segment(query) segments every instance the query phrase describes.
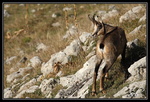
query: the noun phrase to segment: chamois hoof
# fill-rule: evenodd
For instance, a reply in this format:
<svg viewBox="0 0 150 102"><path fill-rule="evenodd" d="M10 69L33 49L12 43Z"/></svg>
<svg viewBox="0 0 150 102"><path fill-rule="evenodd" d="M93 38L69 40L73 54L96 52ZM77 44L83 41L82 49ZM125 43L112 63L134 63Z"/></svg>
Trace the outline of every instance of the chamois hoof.
<svg viewBox="0 0 150 102"><path fill-rule="evenodd" d="M93 96L94 96L98 94L94 91L92 91L91 94Z"/></svg>
<svg viewBox="0 0 150 102"><path fill-rule="evenodd" d="M100 92L99 90L99 93L106 94L106 91L105 90L101 90Z"/></svg>

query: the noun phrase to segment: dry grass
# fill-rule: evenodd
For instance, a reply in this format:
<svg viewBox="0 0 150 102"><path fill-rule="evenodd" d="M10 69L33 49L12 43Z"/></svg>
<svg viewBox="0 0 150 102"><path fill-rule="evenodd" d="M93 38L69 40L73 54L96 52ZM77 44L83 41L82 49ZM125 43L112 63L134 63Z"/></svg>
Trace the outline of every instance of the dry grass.
<svg viewBox="0 0 150 102"><path fill-rule="evenodd" d="M9 71L13 66L17 65L16 64L23 56L19 55L19 49L23 50L25 53L24 57L25 56L29 59L30 59L35 56L39 56L42 60L43 62L47 62L50 59L51 55L64 49L71 42L73 38L67 39L65 41L62 39L65 34L67 29L66 30L65 12L63 11L64 5L65 4L39 4L41 5L33 4L28 4L27 3L28 7L24 6L19 6L19 4L9 4L10 6L9 8L5 8L10 14L11 16L7 18L6 16L4 19L4 37L9 32L11 36L15 36L15 31L20 31L18 30L24 29L24 31L17 35L16 37L8 39L4 38L4 61L9 57L13 56L17 56L17 57L11 65L4 64L4 88L8 87L10 85L6 83L6 76L11 73ZM119 11L119 15L122 15L129 10L134 7L140 5L138 4L96 4L98 5L90 4L77 4L74 6L74 4L66 4L67 7L71 7L72 9L73 10L67 12L68 20L67 18L67 23L70 24L77 24L79 31L90 32L92 32L91 26L91 22L89 20L87 15L89 14L93 14L95 11L100 10L104 10L108 11L110 9L108 9L110 5L115 5ZM136 38L140 39L143 45L141 46L146 46L146 41L145 36L146 30L144 29L139 32L139 34L133 35L131 35L127 34L133 30L133 29L139 25L138 20L133 21L122 24L119 23L119 17L116 17L112 19L105 23L115 24L114 25L120 26L125 29L126 34L128 41L134 40ZM85 57L88 53L80 52L79 56L75 57L73 55L73 60L71 65L67 66L63 66L62 71L65 75L72 74L74 73L82 67L85 62ZM43 43L48 46L49 46L48 50L43 52L36 52L36 49L37 43ZM58 22L62 25L58 27L52 27L51 23L55 23ZM51 17L53 13L55 13L59 15L56 19ZM40 73L40 69L37 73L36 70L32 76L33 77ZM21 65L22 68L26 66L29 61L28 59L26 63ZM109 85L105 87L111 88L110 87L112 86L111 81ZM118 79L117 83L119 83L121 79ZM33 13L32 10L36 10ZM53 78L56 75L52 75ZM119 86L120 85L114 84L115 85ZM74 7L75 7L76 10L74 10ZM76 15L74 16L71 15ZM116 68L118 67L113 67Z"/></svg>

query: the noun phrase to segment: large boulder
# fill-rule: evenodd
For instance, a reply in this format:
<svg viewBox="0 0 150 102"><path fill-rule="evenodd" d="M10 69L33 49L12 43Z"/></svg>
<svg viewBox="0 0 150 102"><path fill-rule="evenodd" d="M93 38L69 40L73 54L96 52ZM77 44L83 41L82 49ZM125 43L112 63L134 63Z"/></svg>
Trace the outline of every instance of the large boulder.
<svg viewBox="0 0 150 102"><path fill-rule="evenodd" d="M146 9L142 6L137 6L135 7L134 7L123 15L119 18L119 22L121 23L125 23L123 22L129 21L129 22L133 20L138 19L142 16L141 13L142 12L146 11L144 10Z"/></svg>
<svg viewBox="0 0 150 102"><path fill-rule="evenodd" d="M142 81L135 82L128 85L124 87L119 91L115 94L113 96L116 98L121 96L123 98L146 98L146 96L142 93L146 92L146 80L142 80Z"/></svg>
<svg viewBox="0 0 150 102"><path fill-rule="evenodd" d="M69 45L63 50L65 54L69 56L72 55L77 56L78 52L79 54L80 48L80 44L79 40L74 40L69 44L71 45Z"/></svg>
<svg viewBox="0 0 150 102"><path fill-rule="evenodd" d="M64 98L62 97L67 98L85 98L85 96L88 92L89 91L88 87L92 84L93 78L92 79L93 75L96 62L96 55L95 55L93 56L86 62L85 63L83 66L83 68L82 68L75 73L75 74L62 77L60 77L60 84L64 87L68 87L68 88L64 90L65 89L60 90L55 97L56 98ZM99 71L101 71L101 70L104 66L105 65L104 61L103 61L100 67ZM97 79L99 79L99 75L100 75L99 73Z"/></svg>
<svg viewBox="0 0 150 102"><path fill-rule="evenodd" d="M128 71L131 75L132 76L128 78L127 81L133 82L131 81L145 80L146 78L146 56L144 57L139 60L135 62L133 62L135 63L131 65L128 69Z"/></svg>

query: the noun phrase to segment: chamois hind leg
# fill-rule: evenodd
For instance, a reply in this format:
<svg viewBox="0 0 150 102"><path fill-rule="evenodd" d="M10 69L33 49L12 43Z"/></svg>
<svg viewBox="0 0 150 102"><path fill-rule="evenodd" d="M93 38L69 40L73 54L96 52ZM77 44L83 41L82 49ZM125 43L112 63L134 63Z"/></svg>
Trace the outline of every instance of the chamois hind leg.
<svg viewBox="0 0 150 102"><path fill-rule="evenodd" d="M124 79L126 80L129 76L131 74L127 71L129 70L125 67L125 57L126 45L125 46L123 52L121 55L122 57L121 62L123 71L125 75Z"/></svg>
<svg viewBox="0 0 150 102"><path fill-rule="evenodd" d="M115 61L115 60L111 61L107 61L105 67L101 70L100 77L100 83L99 92L105 93L104 88L104 80L106 73L108 73L109 70L112 66Z"/></svg>
<svg viewBox="0 0 150 102"><path fill-rule="evenodd" d="M124 64L125 58L126 46L128 45L125 44L123 51L121 55L122 56L121 63L123 66Z"/></svg>
<svg viewBox="0 0 150 102"><path fill-rule="evenodd" d="M98 70L102 61L101 59L99 60L97 60L97 62L95 66L94 73L93 81L92 90L92 95L96 95L96 81L98 73Z"/></svg>

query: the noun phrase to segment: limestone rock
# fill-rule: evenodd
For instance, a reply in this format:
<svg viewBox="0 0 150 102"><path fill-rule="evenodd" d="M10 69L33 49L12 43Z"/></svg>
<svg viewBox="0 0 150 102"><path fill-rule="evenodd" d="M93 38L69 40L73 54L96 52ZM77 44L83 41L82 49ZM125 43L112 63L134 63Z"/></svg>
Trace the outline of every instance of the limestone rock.
<svg viewBox="0 0 150 102"><path fill-rule="evenodd" d="M129 81L136 81L144 79L146 79L146 57L144 57L139 60L135 62L133 62L135 63L131 65L128 69L128 72L132 75L126 80Z"/></svg>
<svg viewBox="0 0 150 102"><path fill-rule="evenodd" d="M80 49L80 44L79 40L74 40L69 44L71 45L69 45L63 50L65 54L69 56L70 55L78 56L76 55L79 53Z"/></svg>
<svg viewBox="0 0 150 102"><path fill-rule="evenodd" d="M93 36L89 33L85 32L84 31L80 37L79 37L82 43L85 43L88 39L89 38Z"/></svg>
<svg viewBox="0 0 150 102"><path fill-rule="evenodd" d="M145 89L146 87L146 80L142 80L144 81L140 81L132 83L127 86L126 86L119 91L115 94L114 95L115 98L121 96L123 97L121 98L146 98L146 96L142 93L147 90Z"/></svg>
<svg viewBox="0 0 150 102"><path fill-rule="evenodd" d="M54 23L52 23L52 26L55 27L59 27L61 24L58 22Z"/></svg>
<svg viewBox="0 0 150 102"><path fill-rule="evenodd" d="M23 90L27 90L28 89L35 84L36 80L34 77L33 79L32 79L23 85L22 85L18 91L19 92L21 92Z"/></svg>
<svg viewBox="0 0 150 102"><path fill-rule="evenodd" d="M145 12L144 16L143 16L139 19L139 23L146 21L146 14Z"/></svg>
<svg viewBox="0 0 150 102"><path fill-rule="evenodd" d="M142 6L138 6L134 7L123 15L119 18L119 22L122 23L127 22L125 21L129 21L129 22L133 20L138 19L141 17L141 12L144 12L145 10L146 9Z"/></svg>
<svg viewBox="0 0 150 102"><path fill-rule="evenodd" d="M65 36L64 34L63 39L65 39L69 37L77 34L78 32L78 30L75 26L71 25L68 30L67 29Z"/></svg>
<svg viewBox="0 0 150 102"><path fill-rule="evenodd" d="M5 63L7 64L11 64L12 61L17 58L17 56L13 56L11 57L6 59Z"/></svg>
<svg viewBox="0 0 150 102"><path fill-rule="evenodd" d="M132 49L138 46L139 40L140 39L135 39L135 40L128 42L127 43L127 47L131 49L132 47Z"/></svg>
<svg viewBox="0 0 150 102"><path fill-rule="evenodd" d="M141 25L137 27L132 31L128 34L136 34L140 32L141 30L146 28L146 27L145 23L144 25Z"/></svg>
<svg viewBox="0 0 150 102"><path fill-rule="evenodd" d="M5 90L4 88L4 98L12 98L13 93L12 92L10 88L6 88Z"/></svg>
<svg viewBox="0 0 150 102"><path fill-rule="evenodd" d="M40 58L41 57L35 56L34 57L30 59L31 65L31 66L35 68L41 65L42 61Z"/></svg>
<svg viewBox="0 0 150 102"><path fill-rule="evenodd" d="M42 72L44 76L48 75L48 74L53 72L54 71L53 67L54 63L61 62L59 63L64 64L68 63L69 59L70 59L68 55L66 55L66 53L61 51L57 53L56 53L52 55L51 54L51 58L47 63L43 63L41 68L41 72Z"/></svg>
<svg viewBox="0 0 150 102"><path fill-rule="evenodd" d="M10 15L7 10L4 9L4 17L10 17Z"/></svg>
<svg viewBox="0 0 150 102"><path fill-rule="evenodd" d="M42 51L46 51L48 47L49 46L44 45L46 44L41 43L39 44L38 42L36 49L37 49L36 52Z"/></svg>
<svg viewBox="0 0 150 102"><path fill-rule="evenodd" d="M13 81L13 80L17 78L22 77L26 74L25 73L29 72L34 68L30 67L24 67L26 68L21 68L16 72L13 73L9 75L7 75L7 77L6 81L9 83Z"/></svg>
<svg viewBox="0 0 150 102"><path fill-rule="evenodd" d="M51 79L44 79L41 83L39 87L40 88L42 93L47 97L50 97L51 95L52 90L58 82L58 81L53 78L49 78Z"/></svg>

